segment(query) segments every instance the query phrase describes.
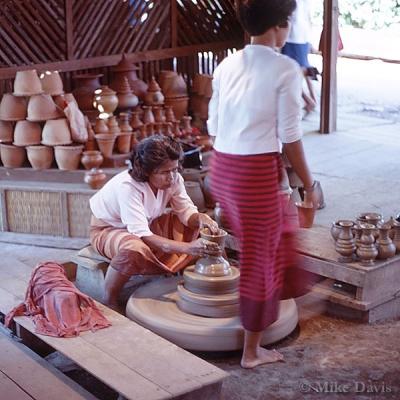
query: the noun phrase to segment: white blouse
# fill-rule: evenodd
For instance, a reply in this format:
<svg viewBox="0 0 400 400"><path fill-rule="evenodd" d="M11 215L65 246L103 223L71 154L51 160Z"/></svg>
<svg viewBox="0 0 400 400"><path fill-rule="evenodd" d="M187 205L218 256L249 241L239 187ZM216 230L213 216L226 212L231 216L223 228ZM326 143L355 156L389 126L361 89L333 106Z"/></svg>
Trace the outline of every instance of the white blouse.
<svg viewBox="0 0 400 400"><path fill-rule="evenodd" d="M96 218L100 219L114 227L125 228L131 233L140 237L153 235L149 227L153 220L165 213L167 206L170 205L173 211L179 218L182 223L186 225L191 215L198 212L197 208L187 194L185 189L183 177L179 173L172 186L165 190L158 190L156 196L147 182L138 182L132 178L126 170L116 175L101 188L90 200L90 207L93 214Z"/></svg>
<svg viewBox="0 0 400 400"><path fill-rule="evenodd" d="M207 122L209 135L216 136L214 147L217 151L230 154L245 155L277 152L281 151L281 143L289 143L297 141L302 137L301 120L301 110L302 72L297 63L288 57L276 52L272 48L261 45L247 45L244 49L237 52L224 59L218 66L214 72L212 97L209 104L209 117Z"/></svg>

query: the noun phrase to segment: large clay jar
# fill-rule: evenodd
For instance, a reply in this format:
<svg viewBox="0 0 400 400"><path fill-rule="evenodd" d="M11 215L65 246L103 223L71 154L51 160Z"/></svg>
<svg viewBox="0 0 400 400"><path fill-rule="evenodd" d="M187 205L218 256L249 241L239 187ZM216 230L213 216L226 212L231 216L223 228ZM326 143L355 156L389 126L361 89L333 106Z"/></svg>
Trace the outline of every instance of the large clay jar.
<svg viewBox="0 0 400 400"><path fill-rule="evenodd" d="M61 145L66 145L72 143L70 130L69 125L66 119L62 118L63 119L58 119L46 121L42 133L42 144L50 146Z"/></svg>
<svg viewBox="0 0 400 400"><path fill-rule="evenodd" d="M104 74L81 74L73 77L75 88L72 93L76 99L78 105L81 110L93 110L93 99L94 91L101 86L99 79Z"/></svg>
<svg viewBox="0 0 400 400"><path fill-rule="evenodd" d="M163 94L168 98L183 97L187 97L188 95L187 86L185 81L182 75L178 75L174 76L171 76L166 78L162 87Z"/></svg>
<svg viewBox="0 0 400 400"><path fill-rule="evenodd" d="M107 178L106 174L101 170L94 168L85 173L84 180L92 189L96 190L101 188L104 184Z"/></svg>
<svg viewBox="0 0 400 400"><path fill-rule="evenodd" d="M9 143L13 141L13 134L14 130L13 123L9 121L1 121L0 119L0 143Z"/></svg>
<svg viewBox="0 0 400 400"><path fill-rule="evenodd" d="M76 146L55 146L55 157L57 165L60 170L74 170L78 169L83 149L83 145L78 145Z"/></svg>
<svg viewBox="0 0 400 400"><path fill-rule="evenodd" d="M5 168L17 168L22 167L26 159L26 151L24 147L19 147L9 144L5 144L1 143L0 146L0 157Z"/></svg>
<svg viewBox="0 0 400 400"><path fill-rule="evenodd" d="M63 88L63 83L58 71L46 71L40 75L41 85L44 92L45 93L50 94L48 95L56 96L60 95L64 93Z"/></svg>
<svg viewBox="0 0 400 400"><path fill-rule="evenodd" d="M18 121L16 124L14 134L14 140L13 144L17 146L24 146L37 145L41 143L41 135L42 129L39 123L23 120L25 121Z"/></svg>
<svg viewBox="0 0 400 400"><path fill-rule="evenodd" d="M107 86L103 84L100 88L95 90L93 100L93 106L101 113L107 114L107 115L111 116L118 106L118 98L115 91L114 91Z"/></svg>
<svg viewBox="0 0 400 400"><path fill-rule="evenodd" d="M386 259L390 258L394 256L396 252L396 247L394 243L392 241L389 236L389 233L392 227L388 224L382 224L379 228L379 237L376 243L377 244L378 254L378 258L381 259Z"/></svg>
<svg viewBox="0 0 400 400"><path fill-rule="evenodd" d="M99 134L95 135L96 140L99 148L104 157L109 158L113 155L112 154L116 138L116 135L111 134L107 133L109 134Z"/></svg>
<svg viewBox="0 0 400 400"><path fill-rule="evenodd" d="M84 151L81 160L81 162L85 169L89 170L93 168L99 168L103 162L104 159L100 151Z"/></svg>
<svg viewBox="0 0 400 400"><path fill-rule="evenodd" d="M30 163L33 169L41 170L42 169L50 169L54 159L54 155L53 148L47 146L39 145L37 146L29 146L25 149L27 149L27 156Z"/></svg>
<svg viewBox="0 0 400 400"><path fill-rule="evenodd" d="M22 120L26 119L27 113L27 103L25 97L17 97L9 93L5 93L2 98L0 105L0 120L7 121L15 121Z"/></svg>
<svg viewBox="0 0 400 400"><path fill-rule="evenodd" d="M64 116L62 111L57 107L53 100L51 96L47 94L40 95L36 95L30 97L28 105L27 120L36 122L37 121L47 121L52 119L56 119Z"/></svg>
<svg viewBox="0 0 400 400"><path fill-rule="evenodd" d="M16 76L14 82L14 90L13 94L16 96L30 96L40 94L43 92L40 80L35 69L31 69L33 70L17 71Z"/></svg>

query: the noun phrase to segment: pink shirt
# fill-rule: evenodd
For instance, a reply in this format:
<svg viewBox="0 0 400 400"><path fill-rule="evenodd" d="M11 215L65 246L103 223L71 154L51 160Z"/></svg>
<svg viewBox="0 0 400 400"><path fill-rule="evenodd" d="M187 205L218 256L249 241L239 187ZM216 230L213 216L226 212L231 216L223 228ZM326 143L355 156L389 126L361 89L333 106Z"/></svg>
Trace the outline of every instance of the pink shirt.
<svg viewBox="0 0 400 400"><path fill-rule="evenodd" d="M178 217L182 223L186 225L191 215L198 212L197 208L187 194L185 189L183 177L179 173L171 188L164 190L158 190L156 196L147 182L138 182L132 178L127 170L118 174L105 184L106 185L90 198L90 207L93 214L96 218L100 219L114 227L125 228L131 233L140 237L153 235L149 227L153 220L165 213L167 206L170 205L173 211Z"/></svg>

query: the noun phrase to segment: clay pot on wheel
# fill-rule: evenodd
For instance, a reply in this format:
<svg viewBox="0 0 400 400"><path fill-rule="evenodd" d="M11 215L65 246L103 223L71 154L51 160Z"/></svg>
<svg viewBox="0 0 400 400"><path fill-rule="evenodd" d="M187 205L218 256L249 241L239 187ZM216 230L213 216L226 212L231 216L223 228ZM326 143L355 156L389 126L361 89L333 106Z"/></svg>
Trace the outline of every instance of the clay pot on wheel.
<svg viewBox="0 0 400 400"><path fill-rule="evenodd" d="M100 169L92 168L91 170L86 172L85 174L84 181L93 189L100 189L104 184L107 178L106 174Z"/></svg>

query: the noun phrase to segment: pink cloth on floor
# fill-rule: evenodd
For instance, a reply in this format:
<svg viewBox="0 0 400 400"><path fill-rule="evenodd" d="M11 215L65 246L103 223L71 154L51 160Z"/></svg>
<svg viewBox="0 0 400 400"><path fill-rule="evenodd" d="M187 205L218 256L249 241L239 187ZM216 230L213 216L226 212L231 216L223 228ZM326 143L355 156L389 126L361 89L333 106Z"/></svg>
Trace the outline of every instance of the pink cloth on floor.
<svg viewBox="0 0 400 400"><path fill-rule="evenodd" d="M96 305L93 299L79 291L67 278L63 267L57 263L51 262L45 262L37 266L32 273L25 297L25 301L16 307L7 314L5 323L8 327L14 317L24 315L32 317L37 333L50 336L61 337L73 337L78 336L80 332L90 330L94 331L112 325L104 316Z"/></svg>

